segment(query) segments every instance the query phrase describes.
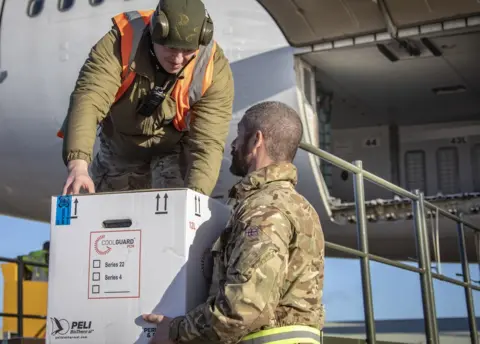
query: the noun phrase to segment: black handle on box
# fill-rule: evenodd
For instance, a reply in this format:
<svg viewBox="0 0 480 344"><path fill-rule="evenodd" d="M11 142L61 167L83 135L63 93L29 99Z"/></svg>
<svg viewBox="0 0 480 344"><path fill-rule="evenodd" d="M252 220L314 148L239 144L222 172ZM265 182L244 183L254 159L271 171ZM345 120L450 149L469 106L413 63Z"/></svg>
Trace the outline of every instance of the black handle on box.
<svg viewBox="0 0 480 344"><path fill-rule="evenodd" d="M106 220L102 223L104 228L126 228L131 227L132 223L132 220L130 219L113 219L111 220Z"/></svg>

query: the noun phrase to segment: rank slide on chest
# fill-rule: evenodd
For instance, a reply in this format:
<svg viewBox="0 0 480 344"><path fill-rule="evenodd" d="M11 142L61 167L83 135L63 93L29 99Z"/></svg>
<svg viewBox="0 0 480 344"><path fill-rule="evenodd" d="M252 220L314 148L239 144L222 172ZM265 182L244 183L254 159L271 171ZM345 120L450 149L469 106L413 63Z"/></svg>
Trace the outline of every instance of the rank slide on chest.
<svg viewBox="0 0 480 344"><path fill-rule="evenodd" d="M94 299L121 298L140 298L141 248L141 230L112 230L90 232L89 272L88 277L88 299Z"/></svg>

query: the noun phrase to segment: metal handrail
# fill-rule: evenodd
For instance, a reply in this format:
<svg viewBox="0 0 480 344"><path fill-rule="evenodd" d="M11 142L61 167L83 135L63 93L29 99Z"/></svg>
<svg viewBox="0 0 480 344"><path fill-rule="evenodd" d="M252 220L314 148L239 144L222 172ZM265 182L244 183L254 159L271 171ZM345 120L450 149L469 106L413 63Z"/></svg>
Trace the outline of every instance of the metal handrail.
<svg viewBox="0 0 480 344"><path fill-rule="evenodd" d="M24 314L23 307L23 293L24 267L27 265L39 267L44 267L48 268L48 264L36 262L25 262L20 256L15 259L4 257L0 257L0 262L15 263L17 264L17 313L0 313L0 317L12 317L17 318L17 333L20 338L24 337L23 336L23 319L39 319L46 320L46 316L28 314Z"/></svg>
<svg viewBox="0 0 480 344"><path fill-rule="evenodd" d="M359 251L348 247L332 243L326 242L326 247L358 257L361 261L362 290L363 296L366 327L366 343L371 344L376 344L376 336L370 270L370 259L382 263L405 270L419 273L427 344L439 344L439 339L433 283L433 278L464 287L468 314L471 343L478 344L478 338L472 290L480 291L480 287L473 285L470 278L465 244L464 225L479 233L480 228L464 220L462 215L456 216L424 200L424 194L418 190L412 193L363 169L361 161L356 161L352 164L334 155L302 141L300 148L316 156L325 161L354 174L353 181L357 230ZM411 200L412 202L416 244L419 257L419 267L417 268L369 253L365 201L364 179L368 180L385 189ZM432 273L427 231L426 224L425 207L434 210L457 223L458 228L460 256L463 274L463 282L453 279L441 274Z"/></svg>

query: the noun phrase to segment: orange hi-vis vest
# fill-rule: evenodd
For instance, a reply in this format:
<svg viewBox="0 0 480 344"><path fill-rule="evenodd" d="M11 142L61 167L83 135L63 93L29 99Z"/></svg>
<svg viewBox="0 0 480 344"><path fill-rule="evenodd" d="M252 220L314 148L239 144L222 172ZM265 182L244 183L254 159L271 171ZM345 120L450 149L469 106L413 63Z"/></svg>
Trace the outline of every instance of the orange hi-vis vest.
<svg viewBox="0 0 480 344"><path fill-rule="evenodd" d="M202 46L196 51L194 59L184 68L183 77L178 79L170 95L176 102L176 114L172 121L175 128L179 131L188 131L190 127L191 116L190 111L191 106L201 98L212 83L214 65L213 60L216 49L216 42L212 39L210 43L206 46ZM114 103L119 100L135 79L136 73L129 68L135 57L140 40L146 27L149 23L154 10L147 10L145 11L133 11L121 13L112 18L112 20L119 30L121 35L122 83L117 92ZM63 139L66 122L66 118L61 128L56 135Z"/></svg>

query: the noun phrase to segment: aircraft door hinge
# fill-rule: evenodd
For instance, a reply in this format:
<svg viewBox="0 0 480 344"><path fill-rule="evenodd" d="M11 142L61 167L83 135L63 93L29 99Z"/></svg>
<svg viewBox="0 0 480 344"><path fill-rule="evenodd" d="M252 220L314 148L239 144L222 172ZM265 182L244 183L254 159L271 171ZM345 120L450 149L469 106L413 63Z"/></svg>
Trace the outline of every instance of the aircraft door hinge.
<svg viewBox="0 0 480 344"><path fill-rule="evenodd" d="M386 0L371 0L378 5L380 11L384 18L387 28L388 31L392 37L392 38L397 39L398 37L398 29L394 22L390 12L385 1Z"/></svg>

